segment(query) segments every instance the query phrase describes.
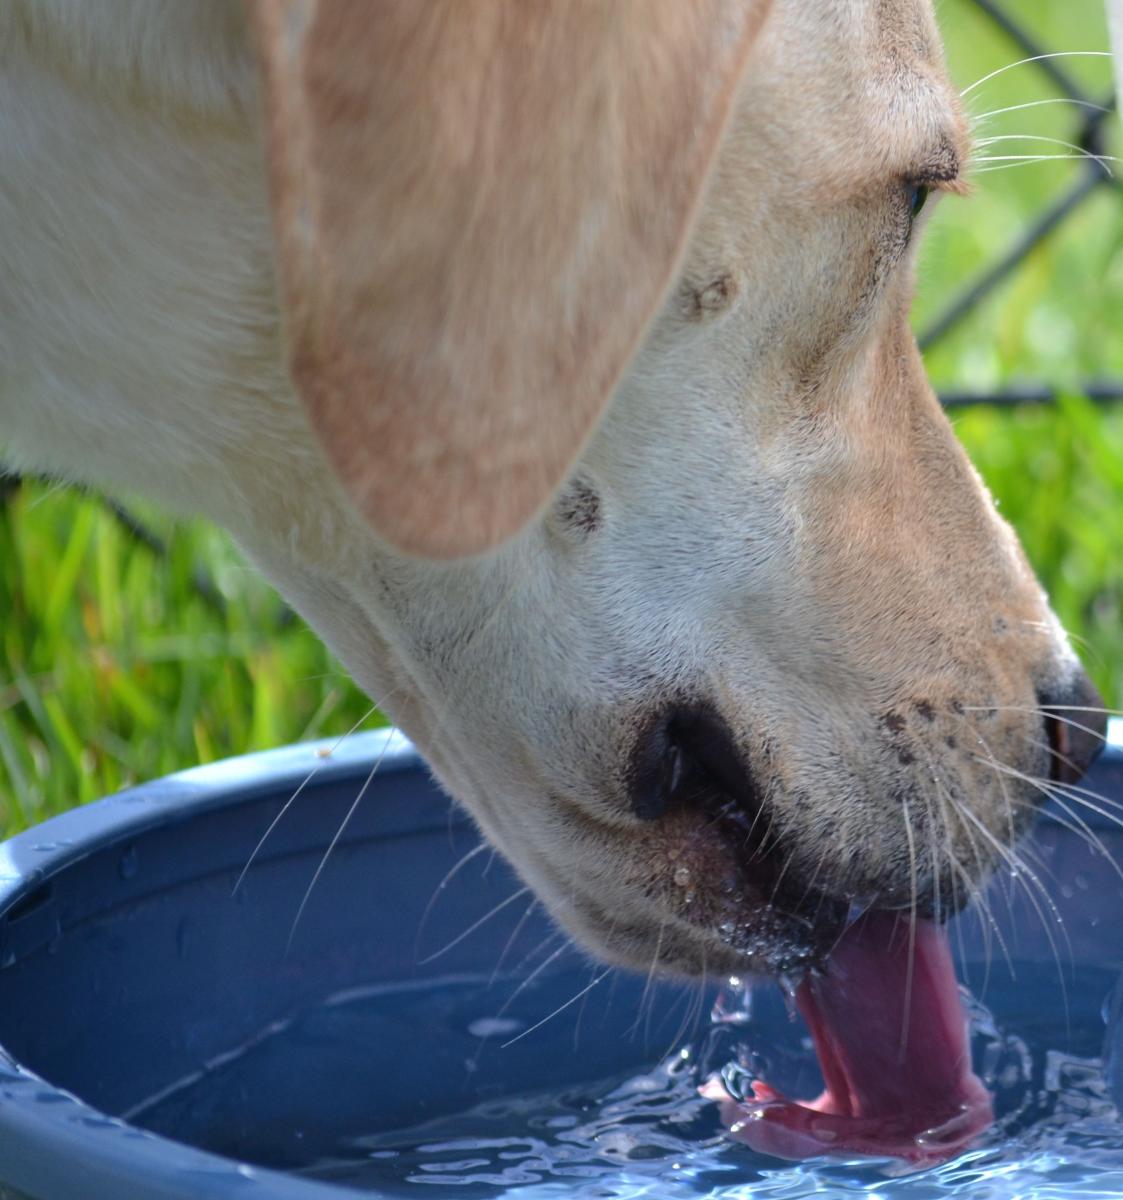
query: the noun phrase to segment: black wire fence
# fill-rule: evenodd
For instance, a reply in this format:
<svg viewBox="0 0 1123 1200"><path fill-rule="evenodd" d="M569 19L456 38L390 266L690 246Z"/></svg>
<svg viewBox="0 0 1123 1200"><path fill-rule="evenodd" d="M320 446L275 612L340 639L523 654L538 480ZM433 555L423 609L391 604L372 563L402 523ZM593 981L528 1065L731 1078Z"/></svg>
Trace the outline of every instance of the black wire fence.
<svg viewBox="0 0 1123 1200"><path fill-rule="evenodd" d="M1096 193L1105 188L1123 188L1105 161L1105 123L1116 111L1116 95L1091 97L1062 64L1060 55L1054 55L995 0L972 0L973 4L1029 58L1036 60L1032 65L1052 82L1060 97L1071 101L1080 118L1069 141L1085 156L1076 181L1036 217L997 258L968 283L918 335L920 348L926 351L952 332L1019 267L1037 246L1049 238ZM941 402L948 408L982 405L1009 407L1030 404L1047 404L1057 400L1058 390L1046 383L1029 383L987 392L945 390L940 393ZM168 543L126 507L107 497L98 498L133 542L144 547L159 559L168 557ZM1098 403L1123 399L1123 379L1088 379L1072 390ZM225 607L222 593L204 570L198 568L193 577L193 589L210 606L221 613ZM0 505L22 485L20 475L0 472Z"/></svg>
<svg viewBox="0 0 1123 1200"><path fill-rule="evenodd" d="M1104 125L1117 108L1114 94L1092 98L1051 52L994 0L973 0L974 6L989 18L1053 84L1061 98L1069 100L1081 115L1078 126L1069 140L1085 156L1077 180L1044 210L1015 239L1013 243L958 293L917 337L921 350L928 350L955 328L1029 257L1030 253L1103 188L1119 189L1123 186L1105 162ZM1009 406L1031 403L1047 403L1056 399L1057 390L1046 385L1033 384L985 393L953 391L940 392L945 407L960 407L977 404ZM1123 379L1094 379L1074 389L1092 400L1104 402L1123 398Z"/></svg>

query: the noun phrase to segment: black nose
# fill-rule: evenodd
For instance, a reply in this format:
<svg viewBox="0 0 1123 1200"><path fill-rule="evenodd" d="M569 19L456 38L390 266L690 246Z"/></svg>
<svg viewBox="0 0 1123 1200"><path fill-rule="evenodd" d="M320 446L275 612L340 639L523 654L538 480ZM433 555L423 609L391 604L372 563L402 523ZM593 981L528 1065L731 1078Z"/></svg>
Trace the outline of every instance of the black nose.
<svg viewBox="0 0 1123 1200"><path fill-rule="evenodd" d="M1043 715L1051 753L1051 777L1059 783L1075 783L1081 778L1103 747L1106 734L1107 718L1102 698L1083 671L1079 671L1067 687L1039 693L1038 702Z"/></svg>

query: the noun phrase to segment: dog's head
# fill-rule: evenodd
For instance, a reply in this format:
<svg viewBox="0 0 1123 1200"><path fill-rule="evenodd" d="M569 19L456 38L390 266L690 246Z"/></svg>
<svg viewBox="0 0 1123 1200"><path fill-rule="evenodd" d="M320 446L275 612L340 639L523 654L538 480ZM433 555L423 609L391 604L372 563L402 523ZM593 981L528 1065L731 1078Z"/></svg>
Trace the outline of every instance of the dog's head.
<svg viewBox="0 0 1123 1200"><path fill-rule="evenodd" d="M969 139L926 1L579 3L544 8L496 3L368 6L310 2L258 7L280 257L295 381L365 532L328 539L320 563L259 546L256 553L566 926L611 960L688 972L788 969L818 954L850 901L944 913L964 903L1009 848L1053 779L1078 775L1095 740L1064 720L1058 706L1096 703L1017 541L962 452L927 382L907 320L922 206L962 187Z"/></svg>

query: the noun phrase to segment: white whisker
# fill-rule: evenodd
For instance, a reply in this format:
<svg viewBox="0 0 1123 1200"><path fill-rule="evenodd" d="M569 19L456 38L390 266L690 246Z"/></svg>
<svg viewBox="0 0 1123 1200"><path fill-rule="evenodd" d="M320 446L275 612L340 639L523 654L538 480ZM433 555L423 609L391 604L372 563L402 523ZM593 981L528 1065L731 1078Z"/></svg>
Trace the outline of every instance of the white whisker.
<svg viewBox="0 0 1123 1200"><path fill-rule="evenodd" d="M606 968L601 973L575 995L538 1022L501 1045L501 1049L505 1049L532 1033L578 1001L601 982L610 972L612 968Z"/></svg>
<svg viewBox="0 0 1123 1200"><path fill-rule="evenodd" d="M918 886L915 842L907 800L902 805L902 813L909 849L910 879L910 902L906 978L899 1049L899 1061L903 1062L906 1053L910 1021L910 1012L915 962L915 956Z"/></svg>
<svg viewBox="0 0 1123 1200"><path fill-rule="evenodd" d="M985 147L1004 142L1034 141L1064 147L1074 152L1076 157L1086 158L1100 163L1110 175L1110 169L1105 164L1109 161L1116 162L1121 161L1115 156L1094 153L1079 145L1063 139L1041 135L1025 134L998 134L979 139L976 144L981 147ZM973 157L973 161L991 161L984 156ZM1074 155L1066 155L1062 157L1071 157Z"/></svg>
<svg viewBox="0 0 1123 1200"><path fill-rule="evenodd" d="M395 732L392 728L375 762L323 855L305 892L292 923L286 945L286 955L291 948L297 927L313 891L330 857L371 784L382 762Z"/></svg>
<svg viewBox="0 0 1123 1200"><path fill-rule="evenodd" d="M1105 106L1082 100L1066 97L1053 97L1046 99L1042 99L1009 106L979 114L972 117L972 121L976 124L997 116L1016 111L1054 104L1065 104L1074 105L1087 110L1093 110L1104 113L1109 113L1113 110Z"/></svg>
<svg viewBox="0 0 1123 1200"><path fill-rule="evenodd" d="M506 958L512 947L539 901L535 897L524 911L512 932L507 939L489 978L488 984L489 988L493 985Z"/></svg>
<svg viewBox="0 0 1123 1200"><path fill-rule="evenodd" d="M661 920L654 950L649 968L646 975L644 986L637 1008L636 1018L629 1032L629 1036L634 1036L643 1017L645 1003L648 999L651 987L661 954L663 939L666 928L666 920Z"/></svg>
<svg viewBox="0 0 1123 1200"><path fill-rule="evenodd" d="M231 895L236 895L251 867L271 834L294 803L335 752L377 709L378 705L372 705L360 719L330 746L326 755L321 758L300 783L270 823L255 846L234 885Z"/></svg>
<svg viewBox="0 0 1123 1200"><path fill-rule="evenodd" d="M441 881L434 890L419 920L415 937L414 954L416 958L418 944L426 926L431 913L441 894L464 867L482 853L490 849L489 843L481 841L461 857L446 873Z"/></svg>
<svg viewBox="0 0 1123 1200"><path fill-rule="evenodd" d="M568 941L564 941L528 975L522 979L508 997L495 1015L496 1019L500 1018L505 1015L516 998L544 971L561 955L570 947Z"/></svg>
<svg viewBox="0 0 1123 1200"><path fill-rule="evenodd" d="M1068 51L1066 52L1053 52L1032 56L1006 65L988 73L964 89L960 92L961 97L965 97L973 91L990 80L1017 67L1047 59L1079 57L1113 57L1109 51Z"/></svg>
<svg viewBox="0 0 1123 1200"><path fill-rule="evenodd" d="M435 960L459 944L504 909L520 898L528 894L531 889L523 887L505 898L449 942L437 951L418 961L418 965L425 965Z"/></svg>

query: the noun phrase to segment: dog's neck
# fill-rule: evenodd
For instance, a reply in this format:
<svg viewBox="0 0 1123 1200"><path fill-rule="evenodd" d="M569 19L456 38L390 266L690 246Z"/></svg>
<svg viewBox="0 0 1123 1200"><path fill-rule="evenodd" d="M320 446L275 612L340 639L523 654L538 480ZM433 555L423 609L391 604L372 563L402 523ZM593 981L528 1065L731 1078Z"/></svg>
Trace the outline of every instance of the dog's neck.
<svg viewBox="0 0 1123 1200"><path fill-rule="evenodd" d="M94 4L70 3L65 0L12 0L0 7L0 43L8 56L62 72L72 83L104 98L114 95L184 116L227 119L257 108L255 71L245 29L243 6L226 0L108 0Z"/></svg>

